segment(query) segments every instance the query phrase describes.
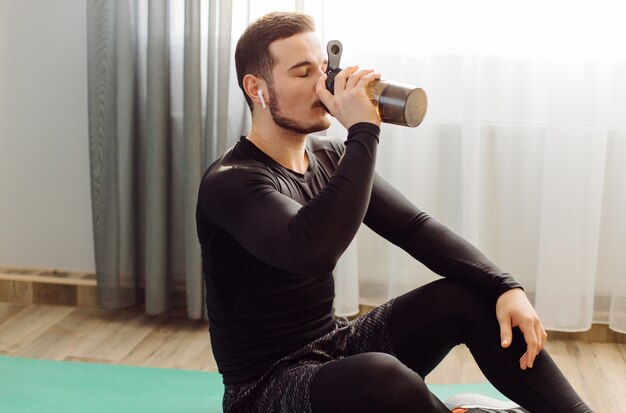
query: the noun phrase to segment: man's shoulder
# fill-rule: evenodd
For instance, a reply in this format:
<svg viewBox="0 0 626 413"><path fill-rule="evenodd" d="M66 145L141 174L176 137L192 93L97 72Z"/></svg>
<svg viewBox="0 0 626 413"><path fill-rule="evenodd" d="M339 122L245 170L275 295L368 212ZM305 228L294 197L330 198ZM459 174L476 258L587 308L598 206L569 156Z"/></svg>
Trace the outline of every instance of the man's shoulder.
<svg viewBox="0 0 626 413"><path fill-rule="evenodd" d="M262 162L252 159L239 156L236 152L235 148L231 148L209 166L206 171L202 179L201 186L207 188L213 188L223 190L236 189L239 183L243 183L251 178L257 179L261 178L273 182L273 176L267 166Z"/></svg>

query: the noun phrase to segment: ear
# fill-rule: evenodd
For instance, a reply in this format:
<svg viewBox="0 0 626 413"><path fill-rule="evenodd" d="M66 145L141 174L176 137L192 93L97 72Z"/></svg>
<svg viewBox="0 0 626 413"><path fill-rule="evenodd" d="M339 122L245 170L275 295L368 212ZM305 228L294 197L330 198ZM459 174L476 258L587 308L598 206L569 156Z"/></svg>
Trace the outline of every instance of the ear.
<svg viewBox="0 0 626 413"><path fill-rule="evenodd" d="M262 106L262 103L258 93L260 89L267 102L267 100L269 97L269 93L267 89L265 81L251 74L246 74L243 79L243 87L248 97L258 106Z"/></svg>

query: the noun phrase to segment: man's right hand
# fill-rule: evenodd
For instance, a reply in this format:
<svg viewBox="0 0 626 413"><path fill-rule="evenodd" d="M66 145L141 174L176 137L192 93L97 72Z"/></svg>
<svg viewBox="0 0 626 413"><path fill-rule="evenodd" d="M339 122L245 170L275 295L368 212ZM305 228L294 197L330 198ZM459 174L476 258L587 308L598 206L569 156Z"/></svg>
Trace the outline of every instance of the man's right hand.
<svg viewBox="0 0 626 413"><path fill-rule="evenodd" d="M334 95L327 90L325 83L327 77L324 73L320 78L316 86L316 91L321 101L335 118L347 129L359 122L368 122L380 126L380 118L376 110L370 100L366 92L366 87L375 80L380 78L381 75L370 70L358 70L357 65L345 68L337 74L334 80Z"/></svg>

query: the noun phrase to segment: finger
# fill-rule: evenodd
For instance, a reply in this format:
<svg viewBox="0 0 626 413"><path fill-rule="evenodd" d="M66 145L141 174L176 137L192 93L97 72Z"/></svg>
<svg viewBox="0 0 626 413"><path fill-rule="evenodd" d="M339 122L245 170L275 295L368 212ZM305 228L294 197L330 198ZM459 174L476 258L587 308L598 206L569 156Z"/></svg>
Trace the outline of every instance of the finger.
<svg viewBox="0 0 626 413"><path fill-rule="evenodd" d="M527 361L528 359L527 357L527 353L523 353L525 354L520 358L520 367L523 371L524 370L528 367Z"/></svg>
<svg viewBox="0 0 626 413"><path fill-rule="evenodd" d="M346 86L346 90L354 88L359 82L363 77L373 72L373 70L361 70L349 76L347 80Z"/></svg>
<svg viewBox="0 0 626 413"><path fill-rule="evenodd" d="M535 326L535 331L539 341L538 353L544 348L547 336L547 334L540 323L536 323Z"/></svg>
<svg viewBox="0 0 626 413"><path fill-rule="evenodd" d="M527 346L528 359L527 361L528 367L532 368L535 357L538 351L539 341L536 335L535 330L533 325L524 324L526 325L520 325L520 329L522 330Z"/></svg>
<svg viewBox="0 0 626 413"><path fill-rule="evenodd" d="M327 76L325 73L320 76L316 85L316 92L321 102L325 105L327 109L332 111L331 107L332 103L332 94L327 90L325 82L327 78Z"/></svg>
<svg viewBox="0 0 626 413"><path fill-rule="evenodd" d="M510 317L509 319L508 317L502 320L499 320L500 329L501 345L504 348L508 348L512 341L512 333Z"/></svg>
<svg viewBox="0 0 626 413"><path fill-rule="evenodd" d="M381 74L377 72L372 72L367 74L360 79L357 86L361 87L365 87L366 86L375 80L379 79L381 78Z"/></svg>
<svg viewBox="0 0 626 413"><path fill-rule="evenodd" d="M358 66L350 66L343 69L335 76L334 81L334 92L335 94L343 92L346 87L347 79L358 70Z"/></svg>

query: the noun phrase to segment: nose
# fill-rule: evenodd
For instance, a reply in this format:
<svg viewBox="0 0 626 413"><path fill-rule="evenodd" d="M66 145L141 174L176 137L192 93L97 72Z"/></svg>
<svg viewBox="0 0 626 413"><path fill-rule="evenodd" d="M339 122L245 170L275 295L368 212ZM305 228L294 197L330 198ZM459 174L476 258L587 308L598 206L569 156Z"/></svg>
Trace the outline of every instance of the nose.
<svg viewBox="0 0 626 413"><path fill-rule="evenodd" d="M316 78L320 78L318 77L325 73L325 66L318 66L317 70L316 71Z"/></svg>
<svg viewBox="0 0 626 413"><path fill-rule="evenodd" d="M313 75L314 81L315 79L315 85L319 79L325 72L325 67L321 66L318 66L318 67L314 74Z"/></svg>

